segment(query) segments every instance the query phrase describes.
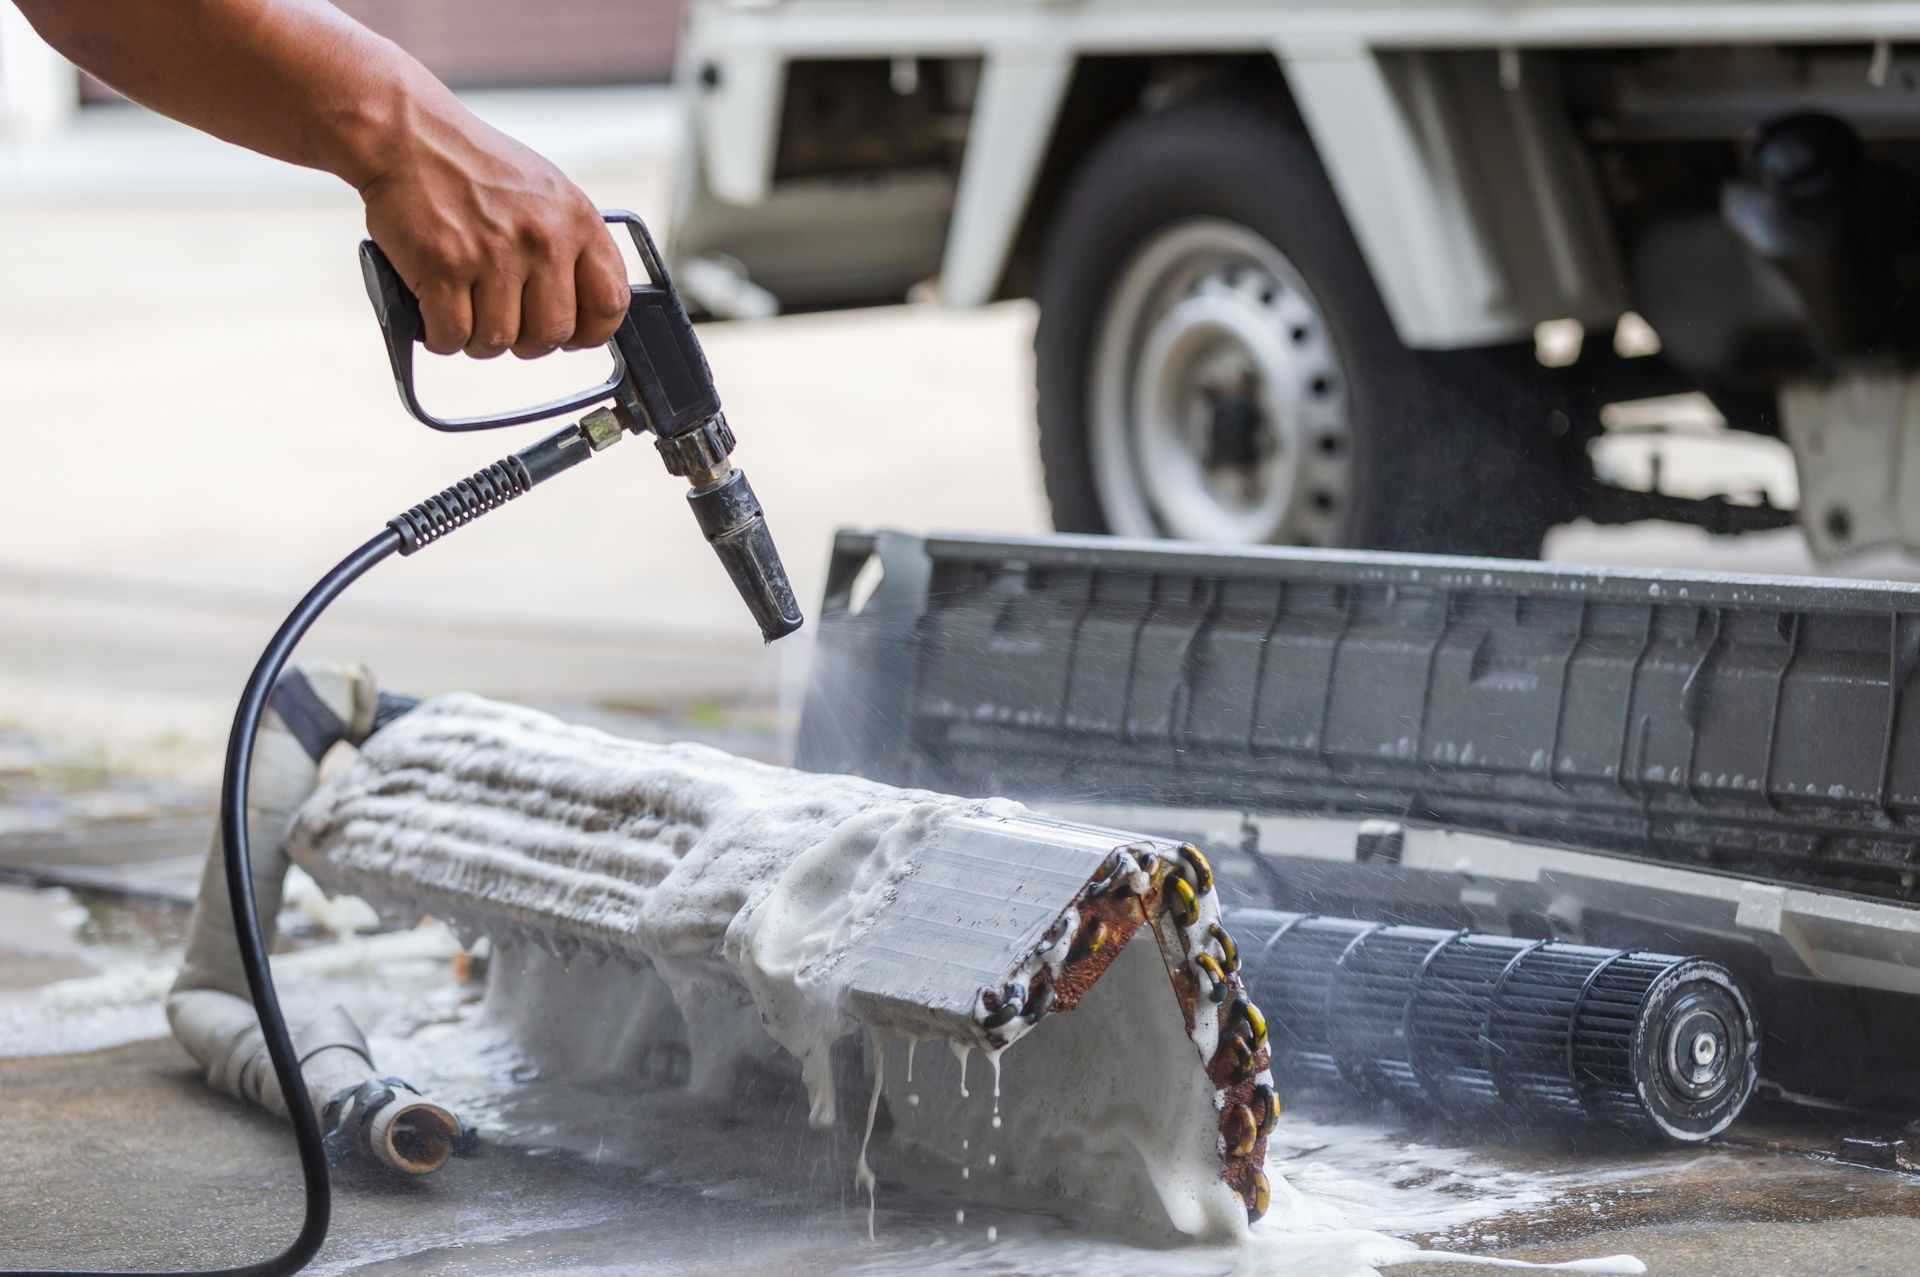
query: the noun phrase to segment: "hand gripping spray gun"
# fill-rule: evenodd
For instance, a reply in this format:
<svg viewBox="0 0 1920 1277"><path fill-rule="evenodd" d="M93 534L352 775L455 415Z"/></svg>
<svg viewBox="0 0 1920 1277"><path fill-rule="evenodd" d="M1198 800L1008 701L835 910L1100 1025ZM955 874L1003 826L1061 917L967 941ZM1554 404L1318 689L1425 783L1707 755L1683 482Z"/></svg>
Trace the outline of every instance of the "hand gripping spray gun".
<svg viewBox="0 0 1920 1277"><path fill-rule="evenodd" d="M283 1277L299 1270L317 1253L329 1229L331 1202L325 1141L273 986L252 884L246 812L254 739L279 677L298 642L329 604L362 575L390 555L412 553L616 443L625 433L651 430L669 473L689 480L688 501L704 534L720 558L768 643L801 628L802 616L753 490L728 458L734 446L700 344L645 225L631 212L609 211L602 217L630 232L647 279L631 287L628 311L611 343L614 370L601 384L562 399L503 414L451 419L436 417L421 405L414 384L413 347L425 334L417 301L379 248L370 241L361 244L361 264L404 405L413 416L436 430L464 432L530 423L597 406L577 422L475 473L404 512L330 571L297 605L264 651L242 694L227 749L220 805L220 825L229 898L249 990L298 1146L306 1196L302 1229L286 1250L268 1260L218 1271L226 1277ZM0 1277L59 1277L40 1273L0 1273Z"/></svg>
<svg viewBox="0 0 1920 1277"><path fill-rule="evenodd" d="M732 468L729 458L735 444L694 329L643 221L628 211L604 211L604 219L629 231L648 280L631 287L628 311L610 344L615 368L603 383L565 398L505 414L453 419L440 418L422 407L413 382L413 348L425 335L418 303L377 244L363 240L360 251L363 275L382 329L400 398L412 416L438 431L467 432L546 420L611 399L611 405L420 505L389 524L401 537L404 555L618 440L622 433L651 430L670 474L689 480L687 499L705 536L721 560L768 642L799 629L803 619L757 500L743 472Z"/></svg>

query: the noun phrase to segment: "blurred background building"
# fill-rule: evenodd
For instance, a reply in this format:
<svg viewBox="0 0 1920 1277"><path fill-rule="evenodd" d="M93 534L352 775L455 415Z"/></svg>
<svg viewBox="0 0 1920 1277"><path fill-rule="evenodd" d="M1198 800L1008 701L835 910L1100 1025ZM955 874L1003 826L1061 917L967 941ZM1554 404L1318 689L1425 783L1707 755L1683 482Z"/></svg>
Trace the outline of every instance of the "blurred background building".
<svg viewBox="0 0 1920 1277"><path fill-rule="evenodd" d="M534 5L507 0L344 0L337 6L410 51L449 84L462 89L659 82L669 77L683 8L679 0L554 0ZM41 133L60 127L85 105L119 100L111 90L79 73L40 40L17 10L9 6L0 11L0 130L16 133Z"/></svg>

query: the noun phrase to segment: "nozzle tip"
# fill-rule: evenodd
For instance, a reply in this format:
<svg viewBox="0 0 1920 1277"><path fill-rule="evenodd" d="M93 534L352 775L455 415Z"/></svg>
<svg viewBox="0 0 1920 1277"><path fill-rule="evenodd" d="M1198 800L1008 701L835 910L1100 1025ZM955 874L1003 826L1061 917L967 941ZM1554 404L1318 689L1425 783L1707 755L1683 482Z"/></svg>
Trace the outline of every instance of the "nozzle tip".
<svg viewBox="0 0 1920 1277"><path fill-rule="evenodd" d="M762 623L761 627L765 644L770 644L803 628L805 622L803 616L796 611L790 616L777 617L771 624Z"/></svg>
<svg viewBox="0 0 1920 1277"><path fill-rule="evenodd" d="M743 472L735 469L719 485L689 492L688 499L703 530L769 644L800 629L805 621L757 500Z"/></svg>

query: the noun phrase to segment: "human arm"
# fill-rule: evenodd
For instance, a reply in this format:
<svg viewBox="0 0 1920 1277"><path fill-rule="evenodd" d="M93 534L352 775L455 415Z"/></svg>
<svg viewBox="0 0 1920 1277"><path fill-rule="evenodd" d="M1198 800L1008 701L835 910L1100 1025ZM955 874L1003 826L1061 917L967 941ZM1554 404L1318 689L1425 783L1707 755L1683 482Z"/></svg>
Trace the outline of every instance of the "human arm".
<svg viewBox="0 0 1920 1277"><path fill-rule="evenodd" d="M334 173L354 187L365 203L368 230L421 301L429 350L488 358L509 349L528 359L561 347L587 347L609 340L628 301L624 266L591 201L550 162L477 118L416 59L322 0L16 0L42 37L78 65L138 103L223 139L281 160Z"/></svg>

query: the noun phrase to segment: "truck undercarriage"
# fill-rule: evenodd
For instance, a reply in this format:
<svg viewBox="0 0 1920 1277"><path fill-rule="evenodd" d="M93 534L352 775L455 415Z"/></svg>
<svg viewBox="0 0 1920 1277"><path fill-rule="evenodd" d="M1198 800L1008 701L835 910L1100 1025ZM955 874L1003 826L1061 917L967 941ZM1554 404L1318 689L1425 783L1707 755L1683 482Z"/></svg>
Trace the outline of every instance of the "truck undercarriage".
<svg viewBox="0 0 1920 1277"><path fill-rule="evenodd" d="M674 252L707 281L711 310L798 309L898 301L930 279L951 304L1037 298L1041 447L1058 528L1139 536L1531 555L1555 523L1671 520L1726 534L1801 525L1816 559L1920 545L1909 489L1920 326L1904 303L1920 273L1920 60L1897 39L1685 40L1649 45L1635 36L1420 41L1414 30L1330 55L1299 33L1302 16L1247 10L1238 49L1221 14L1195 49L1166 49L1096 8L1057 32L1045 56L940 39L939 9L888 11L896 38L884 56L820 33L801 4L739 64L732 17L695 30L698 136ZM1799 473L1798 493L1666 491L1593 464L1614 404L1687 394L1704 398L1726 430L1782 441ZM702 159L729 130L736 76L751 68L769 129L764 172L707 172ZM1468 507L1421 499L1395 458L1450 479L1462 454L1510 499ZM1573 331L1573 350L1542 362L1541 325ZM1394 426L1412 410L1437 408L1417 432Z"/></svg>

